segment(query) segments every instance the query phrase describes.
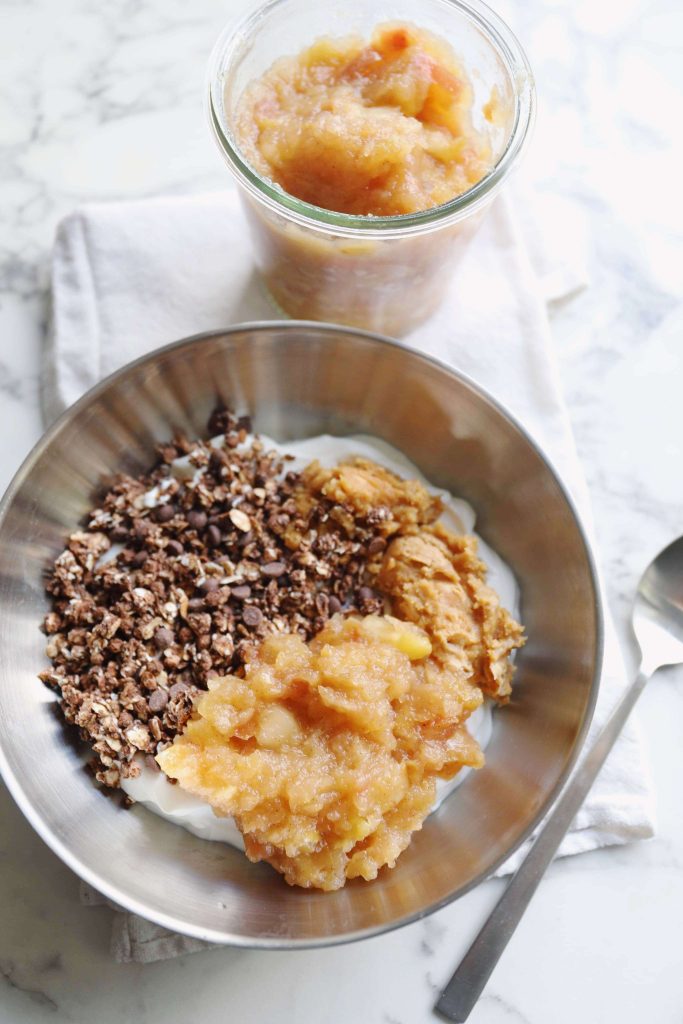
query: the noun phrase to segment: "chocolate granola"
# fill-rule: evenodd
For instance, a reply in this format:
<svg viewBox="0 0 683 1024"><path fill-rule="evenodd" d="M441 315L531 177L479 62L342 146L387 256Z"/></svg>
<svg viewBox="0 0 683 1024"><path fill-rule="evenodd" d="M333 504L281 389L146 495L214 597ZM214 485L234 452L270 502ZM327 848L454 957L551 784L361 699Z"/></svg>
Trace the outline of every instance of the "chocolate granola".
<svg viewBox="0 0 683 1024"><path fill-rule="evenodd" d="M191 713L194 695L207 686L208 677L238 671L248 662L262 638L272 632L297 632L310 639L339 610L381 612L383 602L370 585L386 543L386 516L376 507L363 511L320 494L302 503L299 475L287 470L287 458L267 449L250 431L249 419L218 409L209 420L209 431L220 439L190 441L180 436L158 448L158 462L147 476L116 476L99 507L91 511L86 526L69 537L65 551L56 560L46 585L53 605L44 623L51 666L39 677L59 694L64 717L92 744L94 775L107 787L118 788L121 778L139 774L136 755L145 755L148 763L182 730Z"/></svg>

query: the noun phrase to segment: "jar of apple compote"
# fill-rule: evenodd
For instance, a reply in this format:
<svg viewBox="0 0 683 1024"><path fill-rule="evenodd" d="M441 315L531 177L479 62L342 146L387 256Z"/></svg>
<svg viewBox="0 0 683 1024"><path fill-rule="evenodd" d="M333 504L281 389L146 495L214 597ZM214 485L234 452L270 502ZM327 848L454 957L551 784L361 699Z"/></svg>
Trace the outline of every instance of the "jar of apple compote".
<svg viewBox="0 0 683 1024"><path fill-rule="evenodd" d="M521 47L507 26L479 0L425 0L391 3L391 17L383 18L383 5L375 0L356 0L342 5L332 0L271 0L240 23L227 27L216 44L209 69L208 108L213 132L238 185L251 230L257 266L279 311L296 318L335 322L400 336L425 321L441 302L460 258L494 198L521 156L534 116L533 78Z"/></svg>

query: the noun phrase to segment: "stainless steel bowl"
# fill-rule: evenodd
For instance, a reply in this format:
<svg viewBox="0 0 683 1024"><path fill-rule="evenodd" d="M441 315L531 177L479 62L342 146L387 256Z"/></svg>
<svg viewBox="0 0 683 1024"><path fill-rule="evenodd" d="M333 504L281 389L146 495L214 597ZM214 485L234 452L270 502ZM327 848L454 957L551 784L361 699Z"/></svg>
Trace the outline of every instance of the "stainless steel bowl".
<svg viewBox="0 0 683 1024"><path fill-rule="evenodd" d="M127 366L90 391L47 432L18 472L0 507L0 767L10 791L37 832L75 872L121 906L175 930L222 943L286 948L330 944L380 933L424 915L458 897L492 872L529 834L557 792L578 752L592 713L601 654L601 615L591 558L571 502L545 458L511 416L470 381L430 359L390 341L345 328L292 322L249 325L176 343ZM530 640L518 657L517 681L511 705L496 716L485 769L472 774L416 836L395 867L371 883L356 882L333 894L290 889L268 865L253 865L234 849L200 840L138 807L125 812L96 790L83 768L83 755L67 742L54 699L35 677L46 664L40 624L47 607L43 573L90 505L103 478L114 471L148 469L155 444L179 428L192 437L205 433L207 417L217 400L254 414L256 428L283 440L321 433L366 432L389 440L418 464L429 480L469 499L478 511L478 530L512 567L521 586L523 620Z"/></svg>

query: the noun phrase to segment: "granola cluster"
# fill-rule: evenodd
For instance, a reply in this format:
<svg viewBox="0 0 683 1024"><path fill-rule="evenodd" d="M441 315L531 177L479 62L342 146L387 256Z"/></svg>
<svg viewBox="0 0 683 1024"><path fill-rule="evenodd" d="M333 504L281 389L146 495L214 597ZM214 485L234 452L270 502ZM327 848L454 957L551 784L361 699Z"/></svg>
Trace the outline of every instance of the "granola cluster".
<svg viewBox="0 0 683 1024"><path fill-rule="evenodd" d="M65 720L77 726L94 751L93 772L103 785L118 788L121 778L139 774L136 755L144 754L149 765L157 768L154 756L172 742L192 714L193 700L213 676L239 672L252 659L265 635L295 632L310 640L340 610L370 614L382 611L382 600L370 585L385 548L389 513L379 505L360 509L321 492L312 500L303 492L299 475L287 470L287 459L267 449L251 432L249 420L218 409L209 420L209 433L221 437L211 442L178 437L158 449L158 463L148 476L117 476L84 528L70 536L46 583L53 605L44 623L51 666L40 678L60 695Z"/></svg>

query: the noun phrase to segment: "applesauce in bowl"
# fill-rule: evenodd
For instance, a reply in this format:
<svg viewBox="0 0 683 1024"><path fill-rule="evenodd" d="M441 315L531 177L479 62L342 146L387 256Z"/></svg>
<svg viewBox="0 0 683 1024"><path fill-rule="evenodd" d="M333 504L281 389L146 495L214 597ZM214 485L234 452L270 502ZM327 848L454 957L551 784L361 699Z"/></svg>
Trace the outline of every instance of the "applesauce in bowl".
<svg viewBox="0 0 683 1024"><path fill-rule="evenodd" d="M209 114L215 137L240 187L255 247L257 265L278 308L289 316L332 321L402 335L425 320L441 301L456 264L494 195L519 157L533 119L534 99L530 69L516 39L484 4L445 0L392 4L391 11L368 0L357 0L341 9L325 0L312 9L300 0L272 0L237 27L228 26L215 47L209 74Z"/></svg>

